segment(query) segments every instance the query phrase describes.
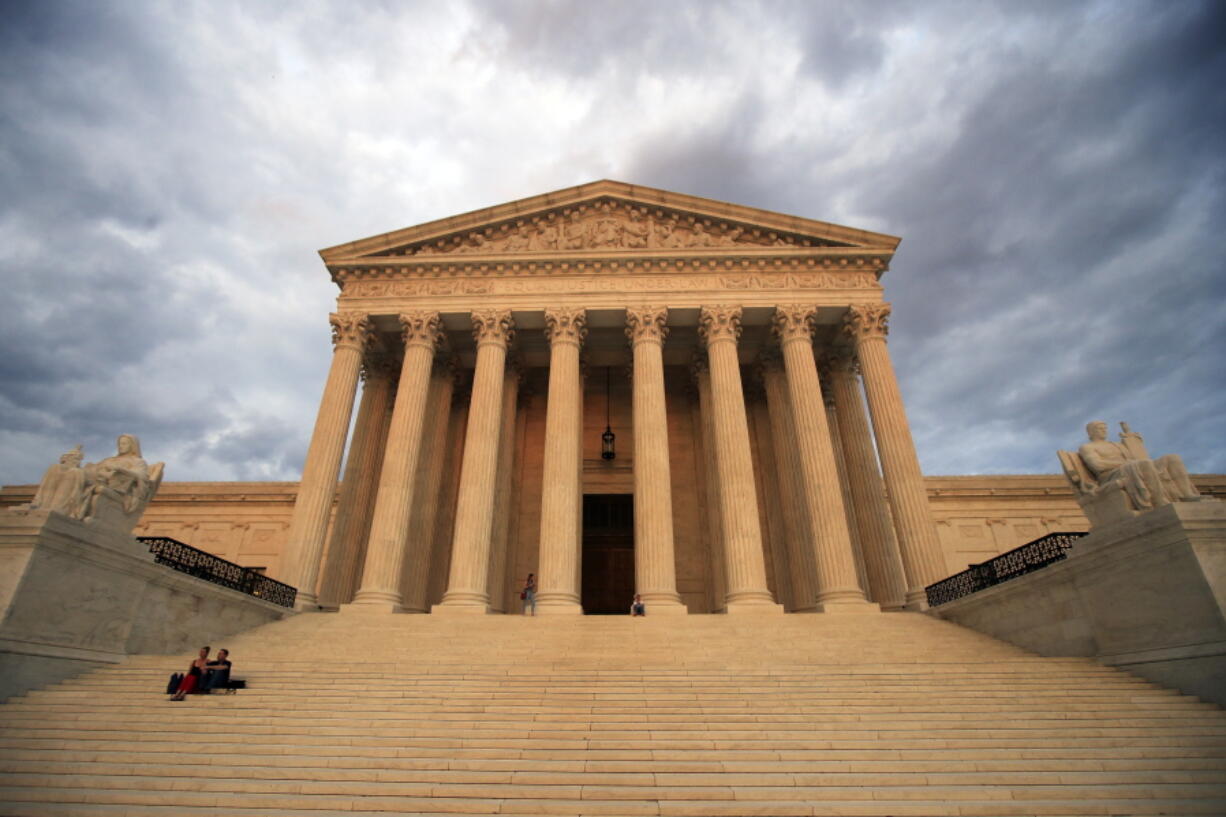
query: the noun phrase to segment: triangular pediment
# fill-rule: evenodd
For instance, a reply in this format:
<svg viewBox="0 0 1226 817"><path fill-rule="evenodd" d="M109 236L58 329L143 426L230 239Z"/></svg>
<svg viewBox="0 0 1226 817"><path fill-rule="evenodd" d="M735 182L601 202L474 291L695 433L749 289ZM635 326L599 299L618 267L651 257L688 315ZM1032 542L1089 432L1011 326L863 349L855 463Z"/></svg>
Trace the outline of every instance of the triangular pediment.
<svg viewBox="0 0 1226 817"><path fill-rule="evenodd" d="M895 237L668 191L604 180L516 201L375 236L322 250L320 254L328 266L392 260L443 260L453 258L483 256L676 252L803 251L818 248L883 251L890 254L900 241Z"/></svg>

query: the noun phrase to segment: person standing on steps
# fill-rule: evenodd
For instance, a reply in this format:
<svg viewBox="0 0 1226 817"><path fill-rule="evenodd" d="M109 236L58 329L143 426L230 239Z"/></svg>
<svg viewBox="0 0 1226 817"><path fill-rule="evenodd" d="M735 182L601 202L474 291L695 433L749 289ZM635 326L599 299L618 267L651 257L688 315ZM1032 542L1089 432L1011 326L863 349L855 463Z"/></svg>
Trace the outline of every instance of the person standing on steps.
<svg viewBox="0 0 1226 817"><path fill-rule="evenodd" d="M529 573L526 580L525 585L521 593L521 599L523 602L523 614L528 615L531 608L531 615L535 615L536 604L535 599L537 584L534 573Z"/></svg>
<svg viewBox="0 0 1226 817"><path fill-rule="evenodd" d="M645 616L645 605L641 598L641 594L636 594L631 606L630 613L632 617L641 617Z"/></svg>

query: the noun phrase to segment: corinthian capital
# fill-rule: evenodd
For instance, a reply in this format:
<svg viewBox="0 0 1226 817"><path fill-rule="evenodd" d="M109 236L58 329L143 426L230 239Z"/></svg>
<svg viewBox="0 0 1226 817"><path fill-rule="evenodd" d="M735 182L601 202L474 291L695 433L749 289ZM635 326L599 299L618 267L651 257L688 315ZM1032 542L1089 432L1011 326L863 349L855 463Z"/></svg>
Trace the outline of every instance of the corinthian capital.
<svg viewBox="0 0 1226 817"><path fill-rule="evenodd" d="M545 335L550 344L567 343L581 346L587 334L586 319L586 311L582 308L558 308L545 310L544 314L546 325Z"/></svg>
<svg viewBox="0 0 1226 817"><path fill-rule="evenodd" d="M402 332L402 337L406 348L413 346L428 346L432 351L438 349L442 341L442 329L441 320L438 312L430 311L415 311L406 313L401 313L398 317Z"/></svg>
<svg viewBox="0 0 1226 817"><path fill-rule="evenodd" d="M813 329L813 323L816 316L816 307L794 304L777 306L772 319L772 330L780 344L796 340L811 342Z"/></svg>
<svg viewBox="0 0 1226 817"><path fill-rule="evenodd" d="M331 313L329 317L332 333L332 340L334 347L338 348L347 346L362 351L371 345L374 340L371 323L367 314L358 312L343 312L339 313Z"/></svg>
<svg viewBox="0 0 1226 817"><path fill-rule="evenodd" d="M713 342L727 340L735 344L741 334L741 322L742 310L740 306L719 305L721 306L701 307L698 332L700 337L706 345L710 346Z"/></svg>
<svg viewBox="0 0 1226 817"><path fill-rule="evenodd" d="M844 318L843 329L845 333L854 339L859 340L874 338L884 339L888 333L888 320L891 310L890 304L886 303L850 306Z"/></svg>
<svg viewBox="0 0 1226 817"><path fill-rule="evenodd" d="M510 344L514 337L514 323L510 309L502 310L476 310L471 313L473 328L473 336L478 347L484 344L497 344L505 347Z"/></svg>
<svg viewBox="0 0 1226 817"><path fill-rule="evenodd" d="M641 341L650 341L662 344L668 334L666 323L669 311L664 307L640 307L626 309L626 327L625 332L632 345L636 344Z"/></svg>

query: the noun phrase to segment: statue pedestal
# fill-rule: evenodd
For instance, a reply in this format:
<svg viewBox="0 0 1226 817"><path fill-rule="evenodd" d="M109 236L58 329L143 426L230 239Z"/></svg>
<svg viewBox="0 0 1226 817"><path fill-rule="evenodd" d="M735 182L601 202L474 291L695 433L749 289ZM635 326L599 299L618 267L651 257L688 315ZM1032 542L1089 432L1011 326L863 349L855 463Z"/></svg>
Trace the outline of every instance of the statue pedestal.
<svg viewBox="0 0 1226 817"><path fill-rule="evenodd" d="M1209 501L1173 503L1099 529L1078 541L1068 559L936 608L931 613L1047 656L1091 656L1105 664L1121 667L1147 679L1226 706L1226 503Z"/></svg>
<svg viewBox="0 0 1226 817"><path fill-rule="evenodd" d="M53 511L0 512L0 700L104 665L117 663L130 653L180 653L291 614L286 608L156 565L150 552L132 537L105 525L89 525ZM180 668L177 661L168 661L167 673Z"/></svg>

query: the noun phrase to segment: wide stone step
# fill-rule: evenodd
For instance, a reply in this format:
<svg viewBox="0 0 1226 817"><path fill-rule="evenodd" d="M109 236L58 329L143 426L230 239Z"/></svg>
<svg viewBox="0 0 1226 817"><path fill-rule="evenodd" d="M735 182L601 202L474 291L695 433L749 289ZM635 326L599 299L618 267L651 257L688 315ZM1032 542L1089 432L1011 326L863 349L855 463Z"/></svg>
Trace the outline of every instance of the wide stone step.
<svg viewBox="0 0 1226 817"><path fill-rule="evenodd" d="M1085 659L1043 659L923 616L786 617L759 624L713 618L638 626L627 621L448 620L406 616L342 616L300 616L228 641L249 688L236 695L195 696L173 705L161 694L170 670L187 665L187 656L144 656L22 697L0 708L0 815L383 815L392 814L669 815L949 815L1226 814L1226 712Z"/></svg>

